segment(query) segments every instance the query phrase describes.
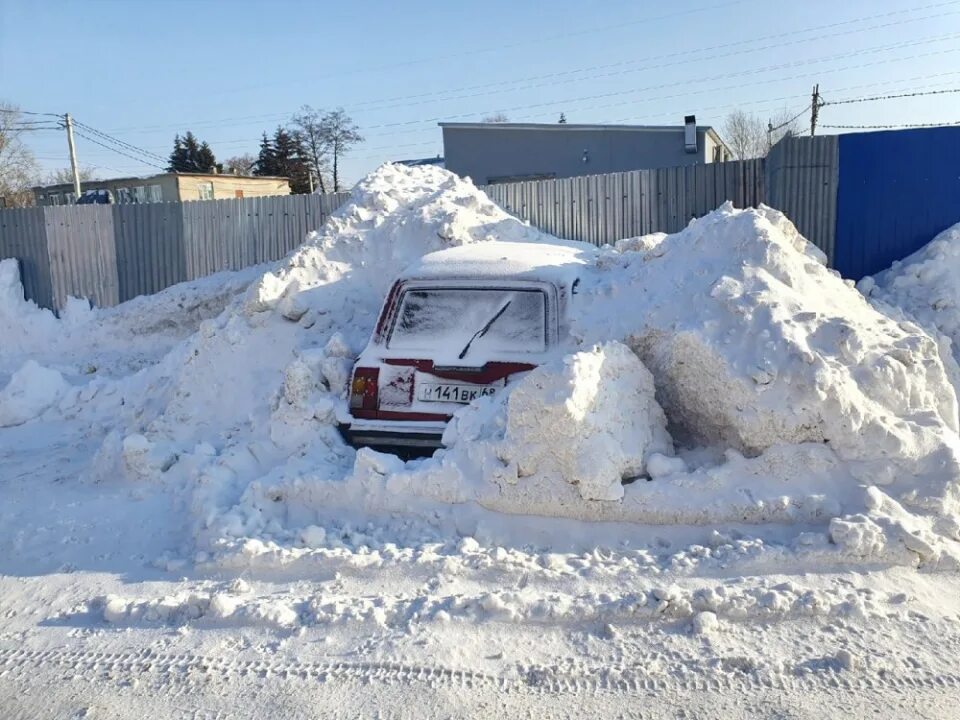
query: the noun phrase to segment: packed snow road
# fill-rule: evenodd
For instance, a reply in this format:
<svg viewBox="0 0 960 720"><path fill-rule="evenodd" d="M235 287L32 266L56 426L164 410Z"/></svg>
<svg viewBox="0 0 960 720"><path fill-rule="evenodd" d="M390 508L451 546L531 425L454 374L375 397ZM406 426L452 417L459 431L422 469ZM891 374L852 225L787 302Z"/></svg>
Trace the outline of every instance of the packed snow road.
<svg viewBox="0 0 960 720"><path fill-rule="evenodd" d="M490 563L480 547L432 548L382 566L360 552L288 567L208 572L185 566L169 572L151 566L157 551L175 553L182 539L171 497L160 488L135 493L125 486L74 487L82 441L67 424L4 431L3 465L24 471L4 478L0 549L0 692L6 717L177 718L280 717L577 717L590 713L628 717L675 717L680 708L693 717L829 717L854 716L951 717L960 694L958 581L951 576L918 574L912 569L806 573L751 563L748 549L711 563L709 548L673 548L665 538L642 566L635 553L614 547L597 550L598 559L509 549L511 563ZM104 620L103 597L115 593L156 602L157 618ZM725 594L729 613L710 616L678 606L706 589ZM241 618L211 618L207 598L223 596L260 609ZM639 605L637 596L662 588L664 598L650 608ZM425 611L436 602L447 608L448 617Z"/></svg>
<svg viewBox="0 0 960 720"><path fill-rule="evenodd" d="M60 425L58 442L48 447L27 426L5 432L4 461L23 470L23 476L5 476L0 545L0 691L5 717L178 718L279 717L579 717L591 712L613 717L675 717L682 708L692 717L837 717L848 716L952 717L960 690L957 584L955 577L918 574L912 569L792 574L783 568L750 566L748 552L711 564L707 548L669 548L666 540L644 569L636 565L636 554L612 548L598 550L592 573L573 572L575 557L536 555L512 549L523 567L476 561L481 548L436 548L378 568L361 552L297 567L205 572L187 566L170 572L150 566L158 550L174 551L183 539L164 491L134 492L124 487L74 488L70 482L82 440ZM637 595L661 587L679 605L705 588L727 593L729 607L742 610L714 618L660 601L648 611L637 605ZM106 621L100 598L111 593L157 601L157 619ZM262 609L240 619L210 619L203 599L220 594ZM547 603L540 613L511 616L498 590ZM425 608L440 601L450 615L428 617ZM468 614L453 608L473 604Z"/></svg>
<svg viewBox="0 0 960 720"><path fill-rule="evenodd" d="M560 717L954 717L960 700L960 446L950 285L942 261L960 236L946 234L907 264L856 288L823 266L823 257L776 210L723 207L675 235L634 238L604 250L551 238L505 214L472 185L440 169L386 166L357 185L350 202L296 252L277 266L215 276L104 311L73 301L59 319L24 301L13 263L0 263L0 716L20 718ZM487 255L544 264L545 242L578 285L562 324L538 367L456 411L435 457L410 461L346 445L336 429L346 416L352 365L367 343L393 277L428 252L482 243Z"/></svg>

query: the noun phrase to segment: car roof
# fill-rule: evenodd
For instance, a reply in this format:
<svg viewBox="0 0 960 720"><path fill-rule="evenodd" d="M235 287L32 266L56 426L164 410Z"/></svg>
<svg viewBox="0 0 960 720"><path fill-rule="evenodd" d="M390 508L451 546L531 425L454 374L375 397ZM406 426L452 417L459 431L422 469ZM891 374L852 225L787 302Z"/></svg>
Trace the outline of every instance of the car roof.
<svg viewBox="0 0 960 720"><path fill-rule="evenodd" d="M495 280L526 279L549 282L559 285L570 285L577 279L582 269L591 259L594 249L586 244L574 243L567 245L527 242L485 241L463 245L427 254L404 270L399 280L427 280L460 279Z"/></svg>

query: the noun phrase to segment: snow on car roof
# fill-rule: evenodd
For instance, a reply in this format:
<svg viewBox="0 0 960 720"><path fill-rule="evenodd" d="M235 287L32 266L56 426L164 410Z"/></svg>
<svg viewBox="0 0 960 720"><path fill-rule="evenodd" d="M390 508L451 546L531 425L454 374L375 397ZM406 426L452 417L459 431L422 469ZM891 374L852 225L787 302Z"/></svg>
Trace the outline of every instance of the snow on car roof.
<svg viewBox="0 0 960 720"><path fill-rule="evenodd" d="M562 284L572 283L578 276L583 268L592 258L593 248L584 244L563 245L543 243L488 241L464 245L430 253L406 268L401 275L402 280L455 278L500 279L520 278L547 281Z"/></svg>

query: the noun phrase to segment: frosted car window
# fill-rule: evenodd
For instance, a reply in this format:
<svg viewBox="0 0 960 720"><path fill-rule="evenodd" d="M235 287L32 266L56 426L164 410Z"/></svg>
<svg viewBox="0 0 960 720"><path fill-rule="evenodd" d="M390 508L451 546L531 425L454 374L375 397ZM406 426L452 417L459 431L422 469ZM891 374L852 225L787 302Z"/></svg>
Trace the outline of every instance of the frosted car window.
<svg viewBox="0 0 960 720"><path fill-rule="evenodd" d="M486 333L474 340L469 353L522 352L540 352L546 349L546 297L542 291L486 288L422 288L407 290L402 296L397 318L387 344L390 349L457 352L480 330L507 305L500 316L491 324Z"/></svg>

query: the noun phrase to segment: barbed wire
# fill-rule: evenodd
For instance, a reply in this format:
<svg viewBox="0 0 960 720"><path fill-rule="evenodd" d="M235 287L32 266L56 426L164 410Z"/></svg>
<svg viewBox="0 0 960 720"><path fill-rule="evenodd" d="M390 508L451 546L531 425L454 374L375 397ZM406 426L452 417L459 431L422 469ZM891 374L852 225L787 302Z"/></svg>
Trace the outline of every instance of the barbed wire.
<svg viewBox="0 0 960 720"><path fill-rule="evenodd" d="M874 96L833 101L826 101L820 104L824 106L848 104L893 99L932 95L937 95L955 93L960 92L960 88L947 89L930 91L920 91L908 93Z"/></svg>
<svg viewBox="0 0 960 720"><path fill-rule="evenodd" d="M951 122L927 123L895 124L863 125L828 125L830 124L819 125L819 127L829 129L900 129L955 126L960 125L960 121L953 121Z"/></svg>

